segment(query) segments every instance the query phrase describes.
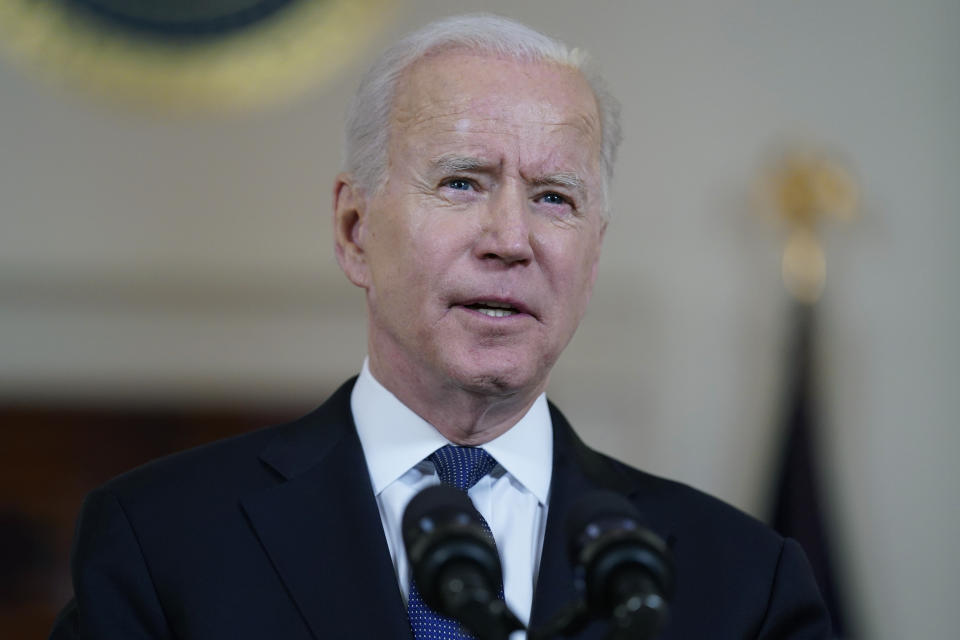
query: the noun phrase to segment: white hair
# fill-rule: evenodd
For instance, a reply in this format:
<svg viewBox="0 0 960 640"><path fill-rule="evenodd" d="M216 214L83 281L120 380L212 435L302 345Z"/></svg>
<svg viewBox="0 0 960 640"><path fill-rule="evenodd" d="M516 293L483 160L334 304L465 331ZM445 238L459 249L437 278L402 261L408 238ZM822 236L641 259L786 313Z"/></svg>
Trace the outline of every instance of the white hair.
<svg viewBox="0 0 960 640"><path fill-rule="evenodd" d="M602 131L601 162L603 174L605 208L608 181L612 178L614 161L621 136L618 101L606 90L599 73L592 69L585 53L510 19L488 14L470 14L437 20L406 36L384 52L363 77L348 112L345 140L345 170L351 173L361 188L373 193L383 182L386 171L390 119L399 79L410 66L427 55L441 50L458 48L530 62L551 62L578 69L590 85L597 102Z"/></svg>

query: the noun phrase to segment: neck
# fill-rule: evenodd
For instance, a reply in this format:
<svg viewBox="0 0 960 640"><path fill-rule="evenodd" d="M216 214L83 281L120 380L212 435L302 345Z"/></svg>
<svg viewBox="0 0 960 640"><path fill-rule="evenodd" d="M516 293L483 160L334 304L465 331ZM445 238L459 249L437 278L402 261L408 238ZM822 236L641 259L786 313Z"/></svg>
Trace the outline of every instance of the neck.
<svg viewBox="0 0 960 640"><path fill-rule="evenodd" d="M527 412L546 386L546 381L534 388L509 391L467 387L452 380L436 380L405 367L392 366L371 351L369 362L370 370L375 379L407 406L430 424L447 439L456 444L466 446L477 446L487 443L501 435L514 426Z"/></svg>

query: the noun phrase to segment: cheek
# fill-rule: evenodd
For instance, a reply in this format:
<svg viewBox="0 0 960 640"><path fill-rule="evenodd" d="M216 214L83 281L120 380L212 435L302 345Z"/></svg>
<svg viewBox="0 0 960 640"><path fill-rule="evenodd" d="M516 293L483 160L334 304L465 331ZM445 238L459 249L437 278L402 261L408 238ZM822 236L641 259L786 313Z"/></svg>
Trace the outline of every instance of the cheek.
<svg viewBox="0 0 960 640"><path fill-rule="evenodd" d="M380 238L376 245L376 256L372 258L373 289L381 303L389 305L392 313L405 317L411 317L423 311L428 299L438 287L437 282L445 272L440 250L428 238L412 236L405 233L391 233Z"/></svg>
<svg viewBox="0 0 960 640"><path fill-rule="evenodd" d="M599 245L594 236L587 237L587 231L571 230L564 230L560 232L538 234L537 245L540 254L538 258L554 282L565 290L580 288L586 283L592 282L599 253Z"/></svg>

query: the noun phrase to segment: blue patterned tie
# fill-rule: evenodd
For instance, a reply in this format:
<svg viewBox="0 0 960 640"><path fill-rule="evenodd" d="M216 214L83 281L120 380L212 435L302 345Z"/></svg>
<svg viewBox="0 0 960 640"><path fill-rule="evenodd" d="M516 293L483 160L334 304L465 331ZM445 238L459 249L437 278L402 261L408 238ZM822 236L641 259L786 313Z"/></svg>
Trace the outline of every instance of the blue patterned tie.
<svg viewBox="0 0 960 640"><path fill-rule="evenodd" d="M497 461L482 448L447 445L431 454L428 458L435 466L441 482L466 492L497 465ZM455 620L437 614L424 603L414 581L411 578L408 602L408 614L414 638L418 640L469 640L474 637L465 632ZM481 524L485 532L494 540L488 524L481 516ZM499 589L499 597L503 599L503 589L502 584Z"/></svg>

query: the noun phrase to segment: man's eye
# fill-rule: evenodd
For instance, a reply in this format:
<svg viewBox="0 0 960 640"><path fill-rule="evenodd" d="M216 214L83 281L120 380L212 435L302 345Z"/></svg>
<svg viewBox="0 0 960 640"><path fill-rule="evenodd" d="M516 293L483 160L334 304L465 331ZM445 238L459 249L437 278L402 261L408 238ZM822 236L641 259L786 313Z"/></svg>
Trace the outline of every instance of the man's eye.
<svg viewBox="0 0 960 640"><path fill-rule="evenodd" d="M569 200L565 197L560 194L551 192L544 194L540 196L540 200L545 203L555 205L560 205L569 204Z"/></svg>
<svg viewBox="0 0 960 640"><path fill-rule="evenodd" d="M445 182L444 185L448 188L456 190L460 190L464 191L469 190L473 187L469 181L462 179L452 179Z"/></svg>

